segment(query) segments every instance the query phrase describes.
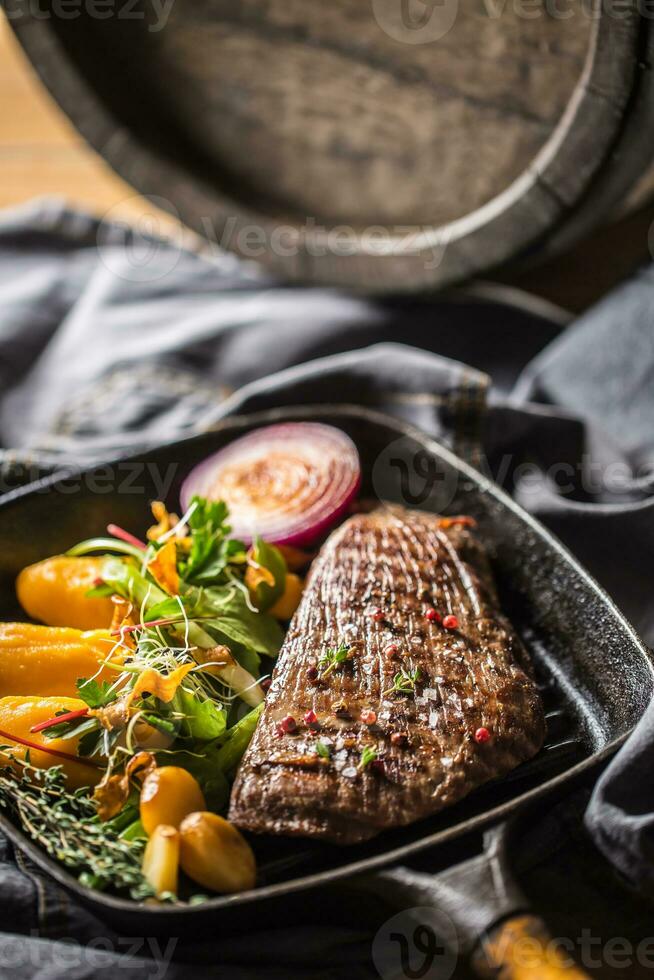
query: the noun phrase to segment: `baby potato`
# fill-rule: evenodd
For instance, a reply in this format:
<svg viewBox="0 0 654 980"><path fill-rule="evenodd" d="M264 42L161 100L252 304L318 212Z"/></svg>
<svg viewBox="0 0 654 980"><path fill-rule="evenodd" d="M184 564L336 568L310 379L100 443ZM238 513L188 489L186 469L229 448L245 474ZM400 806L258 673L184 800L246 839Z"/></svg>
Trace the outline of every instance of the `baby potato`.
<svg viewBox="0 0 654 980"><path fill-rule="evenodd" d="M46 732L31 732L33 727L54 717L57 713L78 711L87 707L81 699L63 697L2 697L0 701L0 743L13 743L16 747L0 756L5 762L9 758L23 759L28 750L30 755L30 764L36 768L45 769L61 765L70 789L96 785L102 774L102 770L90 762L78 761L74 758L77 751L78 739L46 738ZM30 746L15 742L13 736L29 742ZM53 751L64 753L64 757L52 754ZM37 747L43 746L43 751Z"/></svg>
<svg viewBox="0 0 654 980"><path fill-rule="evenodd" d="M142 866L143 875L153 888L157 897L161 897L166 892L177 894L180 841L180 836L178 830L172 826L161 824L156 828L147 843L143 857Z"/></svg>
<svg viewBox="0 0 654 980"><path fill-rule="evenodd" d="M26 567L19 574L16 584L18 599L29 616L50 626L66 626L84 630L109 627L112 621L113 605L110 597L89 597L87 593L101 575L103 559L94 557L79 557L57 556Z"/></svg>
<svg viewBox="0 0 654 980"><path fill-rule="evenodd" d="M117 675L109 668L104 668L97 674L103 661L116 645L108 630L81 631L76 629L44 626L25 623L0 623L0 692L5 695L74 696L77 692L76 681L81 678L95 677L99 680L113 680ZM121 660L123 655L117 651L112 659Z"/></svg>
<svg viewBox="0 0 654 980"><path fill-rule="evenodd" d="M256 880L256 864L253 852L237 828L226 820L211 812L196 812L185 817L180 826L180 863L184 872L196 883L212 891L230 893L253 888Z"/></svg>
<svg viewBox="0 0 654 980"><path fill-rule="evenodd" d="M206 806L205 798L197 781L186 769L174 766L164 766L152 770L144 779L140 796L140 819L147 834L153 834L158 825L165 824L178 828L186 816L196 810L204 810Z"/></svg>

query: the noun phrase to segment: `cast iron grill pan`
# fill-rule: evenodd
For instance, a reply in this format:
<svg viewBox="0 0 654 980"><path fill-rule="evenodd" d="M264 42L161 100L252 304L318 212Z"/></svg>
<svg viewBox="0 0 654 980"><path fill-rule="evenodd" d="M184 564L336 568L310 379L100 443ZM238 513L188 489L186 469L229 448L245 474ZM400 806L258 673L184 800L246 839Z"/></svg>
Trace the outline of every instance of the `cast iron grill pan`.
<svg viewBox="0 0 654 980"><path fill-rule="evenodd" d="M210 925L230 931L246 928L254 905L259 923L274 922L278 915L311 916L313 895L323 895L341 878L412 858L423 848L449 845L453 855L461 840L510 815L521 805L563 790L615 750L639 719L654 692L654 670L647 650L606 594L550 533L479 473L410 425L362 408L325 406L282 409L224 420L215 431L63 479L55 477L5 495L0 502L0 619L25 618L15 602L14 579L22 566L64 550L78 540L103 532L110 520L138 532L150 522L149 501L161 496L161 479L169 485L167 500L177 506L180 483L191 467L202 458L255 427L289 419L326 422L340 427L353 438L361 454L365 495L437 512L470 514L478 520L480 534L490 551L504 607L532 655L549 725L545 746L538 756L503 779L478 790L461 803L426 820L382 834L364 844L346 848L295 839L252 837L259 868L259 887L253 892L213 898L199 907L136 906L134 902L82 888L75 878L36 847L8 817L0 814L0 828L40 867L99 915L127 928L200 930Z"/></svg>

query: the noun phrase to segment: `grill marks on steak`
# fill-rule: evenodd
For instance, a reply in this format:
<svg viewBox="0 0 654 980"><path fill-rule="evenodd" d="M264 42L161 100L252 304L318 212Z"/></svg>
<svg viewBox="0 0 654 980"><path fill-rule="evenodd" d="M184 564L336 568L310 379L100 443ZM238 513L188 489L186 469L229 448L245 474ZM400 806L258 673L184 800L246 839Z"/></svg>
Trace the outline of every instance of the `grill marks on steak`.
<svg viewBox="0 0 654 980"><path fill-rule="evenodd" d="M383 829L413 822L452 804L486 781L503 775L538 752L544 739L543 711L526 652L509 622L501 613L486 554L469 527L449 525L434 515L388 507L349 519L327 541L313 565L305 593L285 639L261 719L240 768L231 796L230 817L239 827L255 832L318 837L345 844L365 840ZM354 646L355 654L314 687L306 673L328 651L343 643ZM400 668L421 673L413 694L388 693ZM460 628L451 632L424 617L426 607L457 616ZM279 736L277 724L289 714L298 722L297 734ZM360 768L362 750L370 745L384 764ZM303 715L313 707L321 726L317 733L302 723ZM376 711L377 723L369 727L359 719L364 708ZM478 746L473 735L480 726L492 733L489 741ZM316 752L317 741L329 746L331 757L323 760ZM392 658L385 652L390 644L398 646L399 656ZM375 606L385 614L382 620L370 615Z"/></svg>

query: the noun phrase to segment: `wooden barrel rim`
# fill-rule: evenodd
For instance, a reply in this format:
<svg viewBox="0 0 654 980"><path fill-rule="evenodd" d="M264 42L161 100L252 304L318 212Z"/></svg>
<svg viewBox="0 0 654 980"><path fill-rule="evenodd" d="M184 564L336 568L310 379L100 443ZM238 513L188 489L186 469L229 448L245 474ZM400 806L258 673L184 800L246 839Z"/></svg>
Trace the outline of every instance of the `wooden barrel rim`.
<svg viewBox="0 0 654 980"><path fill-rule="evenodd" d="M591 186L606 161L621 130L636 78L638 43L642 24L637 0L632 0L619 20L602 8L594 22L584 71L560 121L535 159L511 185L482 207L450 223L396 238L388 235L387 254L380 254L379 244L370 252L360 241L354 254L333 254L321 234L297 227L293 254L278 255L270 246L271 237L279 231L280 223L233 200L156 153L113 117L63 50L54 31L17 0L1 0L8 12L15 12L10 23L46 86L86 139L129 184L142 193L166 200L172 186L178 188L172 208L184 223L202 235L207 232L202 218L210 215L218 237L228 232L230 244L237 253L237 231L254 226L262 229L269 246L260 261L279 277L290 281L324 283L373 290L411 290L435 288L458 281L511 259L560 225Z"/></svg>
<svg viewBox="0 0 654 980"><path fill-rule="evenodd" d="M553 254L570 248L597 225L597 215L601 215L609 222L643 206L651 198L654 185L654 169L652 165L651 139L645 135L654 133L654 25L648 20L641 25L636 66L636 75L628 109L618 136L600 170L592 182L590 189L543 244L539 257L542 262Z"/></svg>

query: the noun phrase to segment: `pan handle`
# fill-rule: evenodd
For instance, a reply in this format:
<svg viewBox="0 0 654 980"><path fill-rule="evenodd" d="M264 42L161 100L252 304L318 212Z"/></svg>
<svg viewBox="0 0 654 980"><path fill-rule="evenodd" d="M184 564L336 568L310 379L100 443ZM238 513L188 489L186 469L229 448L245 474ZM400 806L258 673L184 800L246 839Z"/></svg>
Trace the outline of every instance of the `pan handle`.
<svg viewBox="0 0 654 980"><path fill-rule="evenodd" d="M544 923L538 916L526 914L515 916L505 920L483 939L471 960L471 965L478 976L495 980L562 980L588 980L588 975L575 964L560 946L552 940Z"/></svg>

